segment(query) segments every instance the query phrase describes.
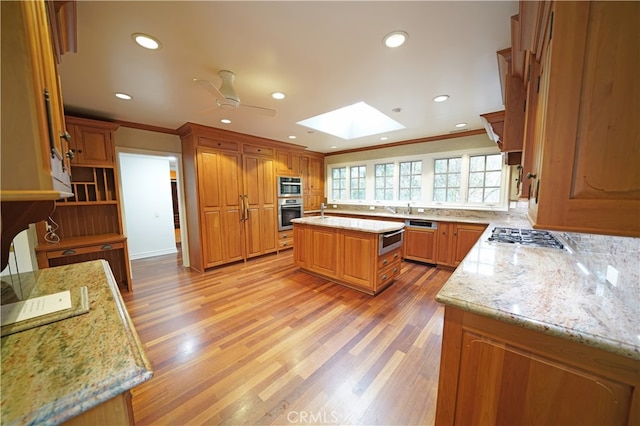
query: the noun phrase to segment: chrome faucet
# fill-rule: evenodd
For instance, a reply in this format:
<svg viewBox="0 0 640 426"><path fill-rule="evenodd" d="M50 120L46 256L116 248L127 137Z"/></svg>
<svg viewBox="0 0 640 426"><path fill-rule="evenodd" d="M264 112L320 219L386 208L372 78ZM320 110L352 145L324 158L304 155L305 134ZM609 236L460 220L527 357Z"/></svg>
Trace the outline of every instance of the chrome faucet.
<svg viewBox="0 0 640 426"><path fill-rule="evenodd" d="M385 210L386 209L391 212L395 214L396 212L397 214L397 208L395 207L385 206Z"/></svg>
<svg viewBox="0 0 640 426"><path fill-rule="evenodd" d="M321 218L325 218L324 217L325 204L323 203L321 203Z"/></svg>

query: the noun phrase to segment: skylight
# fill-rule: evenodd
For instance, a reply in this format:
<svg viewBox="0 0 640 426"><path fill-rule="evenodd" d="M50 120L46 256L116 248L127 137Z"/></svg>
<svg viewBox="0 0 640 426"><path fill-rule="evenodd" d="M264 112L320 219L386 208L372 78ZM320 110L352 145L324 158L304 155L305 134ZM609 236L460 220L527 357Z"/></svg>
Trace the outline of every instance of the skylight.
<svg viewBox="0 0 640 426"><path fill-rule="evenodd" d="M364 102L359 102L351 105L297 122L297 124L339 137L347 140L388 132L405 128L404 126Z"/></svg>

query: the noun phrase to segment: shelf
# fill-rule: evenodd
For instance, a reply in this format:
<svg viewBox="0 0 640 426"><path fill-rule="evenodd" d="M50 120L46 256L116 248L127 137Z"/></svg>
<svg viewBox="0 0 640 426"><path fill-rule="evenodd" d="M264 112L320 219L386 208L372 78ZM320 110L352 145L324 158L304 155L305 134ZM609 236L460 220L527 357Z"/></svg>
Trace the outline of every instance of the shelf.
<svg viewBox="0 0 640 426"><path fill-rule="evenodd" d="M58 244L48 243L44 243L38 244L35 248L35 252L55 250L62 250L70 248L76 248L108 243L117 243L125 241L126 237L120 234L98 234L98 235L64 238Z"/></svg>

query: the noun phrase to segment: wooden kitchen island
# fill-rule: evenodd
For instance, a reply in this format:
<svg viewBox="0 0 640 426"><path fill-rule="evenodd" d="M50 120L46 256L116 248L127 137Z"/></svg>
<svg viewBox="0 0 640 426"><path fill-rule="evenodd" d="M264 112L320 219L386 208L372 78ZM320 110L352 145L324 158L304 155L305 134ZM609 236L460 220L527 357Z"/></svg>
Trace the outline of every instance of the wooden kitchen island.
<svg viewBox="0 0 640 426"><path fill-rule="evenodd" d="M294 227L294 260L297 266L306 271L329 279L335 282L369 294L375 295L390 285L400 273L401 266L404 223L329 216L316 216L292 220Z"/></svg>

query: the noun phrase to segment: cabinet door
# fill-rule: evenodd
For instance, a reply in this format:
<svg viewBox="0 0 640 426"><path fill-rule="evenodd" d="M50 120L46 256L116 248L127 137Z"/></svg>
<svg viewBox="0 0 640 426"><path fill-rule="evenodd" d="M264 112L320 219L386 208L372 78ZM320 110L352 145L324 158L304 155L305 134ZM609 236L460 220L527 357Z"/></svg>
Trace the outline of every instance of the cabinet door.
<svg viewBox="0 0 640 426"><path fill-rule="evenodd" d="M547 59L548 83L542 133L542 163L536 184L536 205L533 216L536 227L581 232L592 232L619 235L640 236L640 170L637 165L640 160L640 121L636 118L640 107L640 80L636 77L640 66L640 39L637 28L640 21L640 2L589 2L556 2L553 7L552 30Z"/></svg>
<svg viewBox="0 0 640 426"><path fill-rule="evenodd" d="M464 258L478 240L484 231L485 227L482 225L460 224L455 224L455 229L454 233L455 245L453 263L455 266L459 265Z"/></svg>
<svg viewBox="0 0 640 426"><path fill-rule="evenodd" d="M71 161L72 165L113 166L115 163L114 158L115 152L113 139L111 130L77 125L69 126L71 138L70 143L74 156Z"/></svg>
<svg viewBox="0 0 640 426"><path fill-rule="evenodd" d="M454 224L440 222L438 225L437 240L436 262L438 265L453 266L452 256Z"/></svg>
<svg viewBox="0 0 640 426"><path fill-rule="evenodd" d="M363 233L353 233L346 230L338 237L342 239L339 245L341 252L337 255L341 261L341 267L337 278L349 283L365 288L370 291L374 291L377 253L377 233L370 237L363 236Z"/></svg>
<svg viewBox="0 0 640 426"><path fill-rule="evenodd" d="M277 220L274 184L275 180L273 159L257 156L244 155L244 161L245 195L245 208L248 213L246 220L246 235L247 257L257 256L277 249Z"/></svg>
<svg viewBox="0 0 640 426"><path fill-rule="evenodd" d="M338 234L335 229L327 227L318 227L314 226L309 228L311 251L311 256L308 260L309 264L309 269L318 273L330 276L337 276L338 256L337 250L338 244L337 242ZM293 243L297 246L297 242Z"/></svg>
<svg viewBox="0 0 640 426"><path fill-rule="evenodd" d="M430 263L436 263L436 249L437 235L438 230L434 229L427 229L405 228L406 230L404 236L404 251L403 258Z"/></svg>
<svg viewBox="0 0 640 426"><path fill-rule="evenodd" d="M324 172L324 167L323 160L312 156L309 160L309 187L310 191L319 191L323 190Z"/></svg>
<svg viewBox="0 0 640 426"><path fill-rule="evenodd" d="M240 196L242 193L242 166L240 154L230 153L220 153L221 165L219 179L223 196L222 210L224 219L225 228L223 232L224 241L226 246L227 256L224 263L244 259L244 228L242 218L242 202Z"/></svg>
<svg viewBox="0 0 640 426"><path fill-rule="evenodd" d="M558 425L581 424L589 425L626 424L631 400L632 387L534 355L518 348L510 347L504 343L490 340L482 336L465 330L462 337L459 380L454 423L463 425L482 424L535 424Z"/></svg>

